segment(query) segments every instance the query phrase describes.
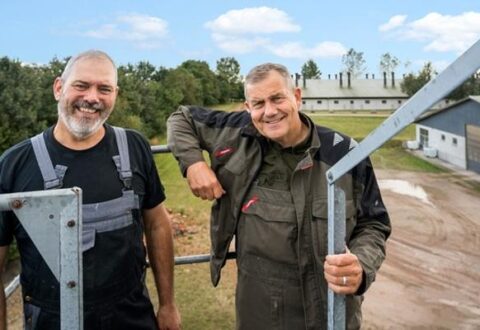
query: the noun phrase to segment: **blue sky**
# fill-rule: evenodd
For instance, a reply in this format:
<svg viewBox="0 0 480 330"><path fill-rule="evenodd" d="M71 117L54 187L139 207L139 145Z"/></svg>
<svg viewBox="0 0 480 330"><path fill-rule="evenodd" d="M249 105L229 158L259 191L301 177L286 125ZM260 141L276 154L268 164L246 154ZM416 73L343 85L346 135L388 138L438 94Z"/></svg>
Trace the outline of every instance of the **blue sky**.
<svg viewBox="0 0 480 330"><path fill-rule="evenodd" d="M431 61L438 70L442 69L480 37L480 0L373 0L367 1L353 0L335 1L301 0L290 1L226 0L176 0L164 1L156 0L51 1L17 1L4 1L0 7L0 55L28 63L46 64L54 57L63 58L93 47L108 52L118 64L137 63L143 59L157 66L175 67L188 59L205 60L214 69L218 58L232 56L238 59L243 75L254 65L268 61L283 63L293 72L299 72L303 63L310 58L315 60L323 74L339 72L342 68L341 56L350 48L363 52L369 73L379 73L380 55L388 52L402 61L396 72L402 73L419 70L426 61Z"/></svg>

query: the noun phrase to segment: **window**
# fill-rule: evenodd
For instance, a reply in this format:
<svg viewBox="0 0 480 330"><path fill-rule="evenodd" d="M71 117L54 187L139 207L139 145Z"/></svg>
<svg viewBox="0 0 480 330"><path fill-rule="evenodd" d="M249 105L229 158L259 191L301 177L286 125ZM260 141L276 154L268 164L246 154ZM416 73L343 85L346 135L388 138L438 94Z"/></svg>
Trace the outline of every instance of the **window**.
<svg viewBox="0 0 480 330"><path fill-rule="evenodd" d="M386 100L382 100L382 104L386 104L388 102Z"/></svg>
<svg viewBox="0 0 480 330"><path fill-rule="evenodd" d="M350 104L354 104L354 100L350 100Z"/></svg>
<svg viewBox="0 0 480 330"><path fill-rule="evenodd" d="M365 104L370 104L370 100L365 100Z"/></svg>
<svg viewBox="0 0 480 330"><path fill-rule="evenodd" d="M317 104L322 104L322 100L317 100Z"/></svg>
<svg viewBox="0 0 480 330"><path fill-rule="evenodd" d="M441 140L444 141L445 141L445 136L443 133L441 136Z"/></svg>
<svg viewBox="0 0 480 330"><path fill-rule="evenodd" d="M302 104L306 104L306 101L302 101Z"/></svg>
<svg viewBox="0 0 480 330"><path fill-rule="evenodd" d="M398 104L402 104L402 100L398 100Z"/></svg>
<svg viewBox="0 0 480 330"><path fill-rule="evenodd" d="M452 138L452 142L454 146L455 145L456 146L458 142L457 139L458 138Z"/></svg>
<svg viewBox="0 0 480 330"><path fill-rule="evenodd" d="M334 100L334 104L338 104L340 102L338 100Z"/></svg>
<svg viewBox="0 0 480 330"><path fill-rule="evenodd" d="M428 147L428 143L429 137L428 130L423 128L420 128L419 132L420 138L420 145L423 149L423 147Z"/></svg>

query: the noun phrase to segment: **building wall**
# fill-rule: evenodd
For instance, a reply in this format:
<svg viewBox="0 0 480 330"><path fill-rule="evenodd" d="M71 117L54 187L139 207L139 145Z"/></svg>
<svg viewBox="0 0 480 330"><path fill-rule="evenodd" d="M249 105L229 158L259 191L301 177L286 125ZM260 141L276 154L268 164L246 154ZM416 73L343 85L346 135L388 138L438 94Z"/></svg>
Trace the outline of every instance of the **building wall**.
<svg viewBox="0 0 480 330"><path fill-rule="evenodd" d="M428 131L428 147L437 149L439 159L448 162L461 168L466 170L466 150L465 137L463 136L447 132L426 126L418 124L416 126L416 140L420 143L420 127ZM456 145L454 142L456 139Z"/></svg>
<svg viewBox="0 0 480 330"><path fill-rule="evenodd" d="M316 99L302 99L302 110L309 111L360 111L364 110L373 111L394 111L406 102L407 100L403 98L388 99L388 98L383 99L363 98L349 99L320 98ZM441 101L432 108L435 109L443 107L449 102L444 100Z"/></svg>
<svg viewBox="0 0 480 330"><path fill-rule="evenodd" d="M302 109L308 111L359 111L363 110L376 111L394 111L406 101L403 99L304 99L302 102Z"/></svg>

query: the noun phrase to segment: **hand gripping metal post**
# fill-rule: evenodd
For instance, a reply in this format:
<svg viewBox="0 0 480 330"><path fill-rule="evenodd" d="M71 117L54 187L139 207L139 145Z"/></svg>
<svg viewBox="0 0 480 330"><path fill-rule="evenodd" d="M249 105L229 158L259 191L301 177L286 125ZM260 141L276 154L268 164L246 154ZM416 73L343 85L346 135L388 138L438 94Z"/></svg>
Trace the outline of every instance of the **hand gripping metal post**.
<svg viewBox="0 0 480 330"><path fill-rule="evenodd" d="M422 114L447 95L477 71L480 66L480 39L435 78L428 83L399 108L378 127L332 167L326 173L328 185L328 254L334 254L343 253L345 246L345 211L341 212L336 208L345 208L345 200L344 193L334 186L336 181L382 145L410 124ZM328 301L328 329L345 329L345 299L344 295L334 294L329 288Z"/></svg>
<svg viewBox="0 0 480 330"><path fill-rule="evenodd" d="M0 195L0 211L12 210L25 229L52 272L60 283L60 313L61 329L83 330L83 294L81 241L82 225L82 190L77 188L63 189L5 194ZM11 290L7 287L6 291Z"/></svg>

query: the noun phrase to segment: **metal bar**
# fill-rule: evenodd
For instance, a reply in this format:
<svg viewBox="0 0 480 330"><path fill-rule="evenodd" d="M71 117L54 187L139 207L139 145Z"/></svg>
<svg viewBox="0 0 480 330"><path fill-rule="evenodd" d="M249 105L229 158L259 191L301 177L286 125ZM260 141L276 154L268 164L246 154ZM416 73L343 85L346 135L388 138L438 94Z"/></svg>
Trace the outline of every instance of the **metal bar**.
<svg viewBox="0 0 480 330"><path fill-rule="evenodd" d="M345 194L343 190L335 186L335 183L328 183L328 255L335 254L345 253L345 237L346 233L345 216ZM327 299L328 301L328 330L345 330L345 313L346 309L345 304L345 297L346 296L334 293L331 289L328 289Z"/></svg>
<svg viewBox="0 0 480 330"><path fill-rule="evenodd" d="M154 145L156 146L151 146L151 149L152 153L156 154L157 153L169 153L171 152L167 145Z"/></svg>
<svg viewBox="0 0 480 330"><path fill-rule="evenodd" d="M6 194L0 195L0 206L3 211L12 210L15 214L49 267L60 283L60 297L61 325L62 329L83 329L82 280L82 270L80 246L81 230L81 190L77 188L40 191ZM15 279L7 288L6 293L9 294L14 290L15 286L19 281Z"/></svg>
<svg viewBox="0 0 480 330"><path fill-rule="evenodd" d="M175 265L179 265L192 264L199 263L210 262L211 256L210 254L203 254L201 255L195 255L185 256L175 257ZM226 257L227 261L229 259L235 259L236 257L236 253L234 252L228 252Z"/></svg>
<svg viewBox="0 0 480 330"><path fill-rule="evenodd" d="M71 200L71 204L66 206L61 212L60 221L60 277L59 281L60 285L60 319L61 329L83 329L83 285L82 262L82 252L81 248L82 236L82 191L78 188L71 188L77 194L77 198Z"/></svg>
<svg viewBox="0 0 480 330"><path fill-rule="evenodd" d="M20 282L20 275L17 275L7 286L4 290L6 299L7 298L10 297L10 296L16 289L19 286Z"/></svg>
<svg viewBox="0 0 480 330"><path fill-rule="evenodd" d="M393 114L371 133L346 155L326 172L328 182L334 182L407 126L422 114L466 80L470 76L475 73L480 66L480 40L479 40L435 78L428 83L413 96Z"/></svg>

